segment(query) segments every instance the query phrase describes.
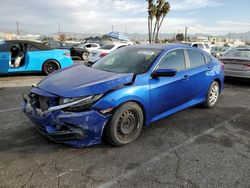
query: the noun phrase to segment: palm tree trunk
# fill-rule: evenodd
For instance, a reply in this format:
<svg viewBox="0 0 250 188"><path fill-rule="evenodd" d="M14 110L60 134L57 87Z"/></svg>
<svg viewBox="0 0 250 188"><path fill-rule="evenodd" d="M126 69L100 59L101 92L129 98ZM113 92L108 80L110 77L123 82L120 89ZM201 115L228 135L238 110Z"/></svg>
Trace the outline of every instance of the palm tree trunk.
<svg viewBox="0 0 250 188"><path fill-rule="evenodd" d="M159 21L156 20L155 22L153 34L152 39L152 41L154 41L156 32L157 22Z"/></svg>
<svg viewBox="0 0 250 188"><path fill-rule="evenodd" d="M164 15L159 23L158 21L157 27L157 31L156 34L155 41L158 41L159 33L159 31L161 27L163 21L165 17Z"/></svg>
<svg viewBox="0 0 250 188"><path fill-rule="evenodd" d="M148 17L148 31L149 39L149 43L151 43L151 34L150 21L150 17Z"/></svg>
<svg viewBox="0 0 250 188"><path fill-rule="evenodd" d="M155 39L154 39L156 43L158 42L158 38L159 26L159 20L157 20L156 30Z"/></svg>

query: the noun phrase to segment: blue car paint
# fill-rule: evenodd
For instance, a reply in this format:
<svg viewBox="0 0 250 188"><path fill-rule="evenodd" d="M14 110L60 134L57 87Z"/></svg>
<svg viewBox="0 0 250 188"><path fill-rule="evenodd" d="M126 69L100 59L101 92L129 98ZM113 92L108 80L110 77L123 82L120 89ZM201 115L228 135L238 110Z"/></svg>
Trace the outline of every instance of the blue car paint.
<svg viewBox="0 0 250 188"><path fill-rule="evenodd" d="M197 104L204 102L210 86L215 79L220 83L220 93L223 89L224 75L221 64L218 60L209 55L212 59L212 62L196 68L180 71L174 77L161 77L154 79L151 78L151 74L158 63L165 54L172 50L179 49L187 49L191 48L198 51L201 50L182 45L171 45L165 47L160 55L156 59L148 72L138 75L134 77L130 74L122 74L106 72L88 68L83 65L76 66L62 70L44 79L37 87L32 89L32 92L41 95L51 95L67 97L76 97L104 93L106 94L94 104L92 106L92 110L85 112L67 112L68 121L76 125L84 125L86 129L99 129L93 134L88 134L86 139L67 142L66 143L78 147L101 143L102 131L111 116L110 114L103 115L99 112L106 109L114 108L128 101L136 101L142 108L145 116L145 120L144 124L147 125L162 118ZM34 122L40 125L49 126L55 122L61 123L60 115L64 115L65 111L61 110L54 112L58 116L54 117L48 116L47 121L47 125L37 121L35 116L29 115L27 115L25 101L23 103L23 112ZM71 82L64 80L61 83L59 78L63 77L67 78L69 75ZM88 117L93 117L90 122L83 121ZM188 77L185 81L184 76L188 74ZM77 116L77 121L73 119ZM82 119L83 123L78 122ZM95 85L98 86L95 91Z"/></svg>
<svg viewBox="0 0 250 188"><path fill-rule="evenodd" d="M8 51L4 52L0 52L0 74L16 73L23 72L39 72L43 70L43 64L48 60L54 60L58 62L61 68L64 68L73 65L73 62L70 56L66 56L63 54L70 54L70 50L61 50L55 49L53 50L43 50L26 52L25 55L25 63L20 67L14 68L9 66L10 58L11 60L10 52Z"/></svg>
<svg viewBox="0 0 250 188"><path fill-rule="evenodd" d="M47 92L55 94L64 97L74 97L85 96L103 93L120 85L130 83L133 78L133 74L130 73L126 74L120 74L103 71L91 68L81 64L80 64L71 68L63 70L63 76L57 73L52 75L49 75L38 84L38 87L47 91ZM84 73L79 75L80 72ZM78 74L77 79L75 78Z"/></svg>
<svg viewBox="0 0 250 188"><path fill-rule="evenodd" d="M7 73L9 68L9 64L10 54L9 52L0 52L0 74L3 73Z"/></svg>
<svg viewBox="0 0 250 188"><path fill-rule="evenodd" d="M92 145L99 144L103 141L101 136L105 125L109 119L111 115L107 115L105 116L93 110L90 111L77 113L57 111L55 112L50 112L40 115L36 112L35 108L31 113L29 113L25 111L26 116L35 124L41 127L46 130L46 134L44 134L50 138L50 136L58 131L57 128L58 125L63 125L67 124L76 125L83 130L86 135L86 137L80 140L66 141L63 142L63 143L77 147L88 146ZM24 109L26 108L26 104L23 100L22 108Z"/></svg>

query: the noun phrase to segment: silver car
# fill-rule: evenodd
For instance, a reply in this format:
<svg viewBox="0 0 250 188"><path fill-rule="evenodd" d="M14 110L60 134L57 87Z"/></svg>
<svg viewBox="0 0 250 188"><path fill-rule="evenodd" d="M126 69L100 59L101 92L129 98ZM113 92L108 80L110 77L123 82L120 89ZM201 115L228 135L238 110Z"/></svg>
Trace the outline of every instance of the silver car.
<svg viewBox="0 0 250 188"><path fill-rule="evenodd" d="M217 58L220 58L221 57L230 50L231 50L231 48L226 46L213 46L211 49L211 54Z"/></svg>
<svg viewBox="0 0 250 188"><path fill-rule="evenodd" d="M224 66L225 76L243 78L250 78L250 49L233 49L224 54L220 59L224 64Z"/></svg>

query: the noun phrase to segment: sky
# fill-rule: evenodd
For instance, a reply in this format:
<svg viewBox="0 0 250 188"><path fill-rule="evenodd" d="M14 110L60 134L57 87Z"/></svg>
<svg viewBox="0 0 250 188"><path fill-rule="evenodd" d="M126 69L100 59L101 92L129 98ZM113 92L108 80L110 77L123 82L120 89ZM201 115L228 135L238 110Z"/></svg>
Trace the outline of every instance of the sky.
<svg viewBox="0 0 250 188"><path fill-rule="evenodd" d="M106 33L111 31L113 26L115 31L134 33L147 33L147 4L146 0L1 0L0 5L0 30L7 29L15 30L17 20L21 31L43 34L49 34L58 32L59 24L62 32L87 33ZM213 35L217 35L230 33L240 33L250 31L250 0L241 0L237 1L233 0L168 0L171 8L165 19L160 32L163 33L172 33L183 32L187 25L189 33L207 33Z"/></svg>

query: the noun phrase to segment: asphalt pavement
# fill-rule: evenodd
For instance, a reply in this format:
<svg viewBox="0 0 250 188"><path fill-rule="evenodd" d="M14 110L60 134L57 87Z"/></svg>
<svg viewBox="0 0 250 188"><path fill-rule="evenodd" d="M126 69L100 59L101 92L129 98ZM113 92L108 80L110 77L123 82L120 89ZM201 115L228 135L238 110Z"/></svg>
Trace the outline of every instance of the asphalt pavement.
<svg viewBox="0 0 250 188"><path fill-rule="evenodd" d="M107 144L103 144L79 149L64 145L50 142L37 131L32 124L23 114L20 109L22 93L29 92L31 84L40 80L43 76L27 75L23 76L0 77L0 84L0 155L0 187L212 187L243 187L250 188L250 82L230 80L225 82L225 89L216 106L210 110L199 106L190 108L154 123L143 129L139 139L132 143L123 147L114 147Z"/></svg>

